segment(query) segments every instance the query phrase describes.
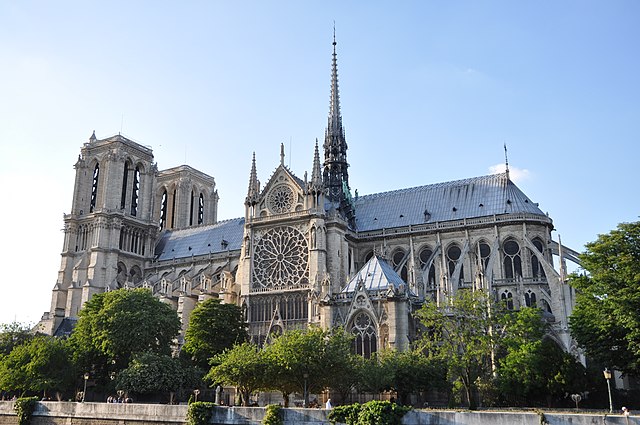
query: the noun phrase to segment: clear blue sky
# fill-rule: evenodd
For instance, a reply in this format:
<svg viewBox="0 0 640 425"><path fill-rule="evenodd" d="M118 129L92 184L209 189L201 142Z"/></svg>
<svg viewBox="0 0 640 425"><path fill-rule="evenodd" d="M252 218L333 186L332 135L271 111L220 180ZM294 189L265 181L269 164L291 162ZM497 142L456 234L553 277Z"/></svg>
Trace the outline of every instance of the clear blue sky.
<svg viewBox="0 0 640 425"><path fill-rule="evenodd" d="M15 320L36 322L48 306L60 263L62 214L70 211L76 157L94 129L99 139L121 133L142 144L152 146L160 169L187 163L215 177L220 197L219 220L242 216L252 152L256 152L259 179L264 183L279 162L279 144L286 143L287 163L300 178L311 166L315 138L322 140L328 112L333 21L336 25L342 114L347 136L351 187L365 194L489 174L494 166L504 163L503 143L508 145L510 165L521 189L549 213L564 244L582 252L584 244L613 229L620 222L637 220L640 213L639 179L640 89L640 1L418 1L414 2L340 1L305 2L299 1L108 1L28 1L0 2L0 176L3 186L0 220L2 224L0 322Z"/></svg>

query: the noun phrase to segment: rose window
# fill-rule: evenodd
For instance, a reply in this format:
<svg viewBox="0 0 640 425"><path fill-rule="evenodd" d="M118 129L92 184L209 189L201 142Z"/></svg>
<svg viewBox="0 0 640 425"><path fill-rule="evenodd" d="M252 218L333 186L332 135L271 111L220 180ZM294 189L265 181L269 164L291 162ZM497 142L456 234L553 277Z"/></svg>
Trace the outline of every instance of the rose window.
<svg viewBox="0 0 640 425"><path fill-rule="evenodd" d="M293 205L294 201L294 195L292 190L289 186L285 185L280 185L273 189L270 193L268 199L268 203L269 207L273 213L280 214L285 213L290 211Z"/></svg>
<svg viewBox="0 0 640 425"><path fill-rule="evenodd" d="M277 227L268 231L256 242L254 260L254 287L284 288L308 283L308 272L307 261L308 249L307 240L301 232L292 227Z"/></svg>

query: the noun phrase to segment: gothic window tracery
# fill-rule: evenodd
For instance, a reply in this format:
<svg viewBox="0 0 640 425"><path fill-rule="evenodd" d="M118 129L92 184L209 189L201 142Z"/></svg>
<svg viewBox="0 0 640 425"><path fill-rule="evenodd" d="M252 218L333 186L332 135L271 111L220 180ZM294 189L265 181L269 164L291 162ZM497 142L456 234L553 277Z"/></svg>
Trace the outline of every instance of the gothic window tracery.
<svg viewBox="0 0 640 425"><path fill-rule="evenodd" d="M289 186L285 184L281 184L272 189L268 196L268 204L269 208L273 213L278 214L282 214L288 212L292 209L294 202L294 194L292 190Z"/></svg>
<svg viewBox="0 0 640 425"><path fill-rule="evenodd" d="M141 175L140 166L136 166L133 177L134 177L132 189L131 202L131 215L136 217L138 209L138 204L140 188L140 177Z"/></svg>
<svg viewBox="0 0 640 425"><path fill-rule="evenodd" d="M520 246L516 240L512 239L509 239L504 242L503 247L504 257L503 262L505 278L510 279L514 279L522 277L522 264L520 252Z"/></svg>
<svg viewBox="0 0 640 425"><path fill-rule="evenodd" d="M405 259L406 255L405 251L399 248L393 253L392 258L392 262L394 269L399 274L403 281L407 282L408 276L408 270L407 265Z"/></svg>
<svg viewBox="0 0 640 425"><path fill-rule="evenodd" d="M483 270L484 271L486 271L488 267L491 254L491 248L485 241L479 243L479 253Z"/></svg>
<svg viewBox="0 0 640 425"><path fill-rule="evenodd" d="M531 267L532 277L539 279L545 279L546 276L541 263L535 253L531 251ZM539 238L535 238L532 242L539 252L542 253L543 251L543 246L542 242Z"/></svg>
<svg viewBox="0 0 640 425"><path fill-rule="evenodd" d="M354 349L355 353L364 357L365 358L370 358L372 354L377 353L377 336L373 321L370 315L363 311L359 311L352 320L351 333L355 336L354 345Z"/></svg>
<svg viewBox="0 0 640 425"><path fill-rule="evenodd" d="M514 310L513 295L509 290L505 290L501 295L501 299L505 304L506 308L509 310Z"/></svg>
<svg viewBox="0 0 640 425"><path fill-rule="evenodd" d="M528 307L537 307L537 299L536 294L532 290L528 290L525 294L525 305Z"/></svg>
<svg viewBox="0 0 640 425"><path fill-rule="evenodd" d="M449 275L451 277L453 277L456 265L460 258L462 253L461 248L456 244L452 244L447 250L446 256ZM460 286L462 286L464 279L464 267L462 264L460 267L459 281L456 283Z"/></svg>
<svg viewBox="0 0 640 425"><path fill-rule="evenodd" d="M425 247L420 250L419 255L420 267L424 276L426 277L426 281L424 283L427 288L431 288L435 287L435 265L433 261L429 267L428 273L426 269L425 269L429 260L433 254L433 250L428 247Z"/></svg>
<svg viewBox="0 0 640 425"><path fill-rule="evenodd" d="M269 230L255 242L254 269L254 288L271 288L278 289L308 284L308 243L304 235L298 230L289 226L281 226Z"/></svg>

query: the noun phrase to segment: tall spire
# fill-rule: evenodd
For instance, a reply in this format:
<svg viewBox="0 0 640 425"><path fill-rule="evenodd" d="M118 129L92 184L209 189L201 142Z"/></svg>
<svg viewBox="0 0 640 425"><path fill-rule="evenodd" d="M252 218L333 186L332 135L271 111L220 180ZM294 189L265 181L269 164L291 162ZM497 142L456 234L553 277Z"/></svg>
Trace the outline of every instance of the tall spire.
<svg viewBox="0 0 640 425"><path fill-rule="evenodd" d="M508 161L507 146L505 141L504 145L505 157L505 169L507 180L509 180L509 165Z"/></svg>
<svg viewBox="0 0 640 425"><path fill-rule="evenodd" d="M310 190L314 192L320 192L323 190L322 173L319 152L318 144L318 140L316 139L312 171L310 186Z"/></svg>
<svg viewBox="0 0 640 425"><path fill-rule="evenodd" d="M328 189L328 200L340 203L345 197L344 188L349 188L348 181L347 145L342 124L342 119L340 110L338 80L335 29L334 25L333 51L332 60L330 104L327 128L325 132L324 153L324 165L323 178L325 187Z"/></svg>
<svg viewBox="0 0 640 425"><path fill-rule="evenodd" d="M254 205L257 201L258 196L260 191L260 185L257 178L256 163L255 156L255 152L253 152L252 165L250 173L249 184L247 196L245 202L248 205Z"/></svg>

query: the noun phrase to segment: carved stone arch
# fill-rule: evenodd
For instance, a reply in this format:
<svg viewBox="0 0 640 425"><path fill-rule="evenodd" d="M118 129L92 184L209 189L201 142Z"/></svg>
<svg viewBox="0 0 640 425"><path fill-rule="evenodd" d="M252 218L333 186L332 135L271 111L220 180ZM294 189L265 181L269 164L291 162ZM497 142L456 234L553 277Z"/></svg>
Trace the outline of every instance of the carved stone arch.
<svg viewBox="0 0 640 425"><path fill-rule="evenodd" d="M545 334L542 339L545 340L550 341L557 345L557 347L564 351L565 352L570 352L570 351L572 347L570 347L566 346L562 339L558 337L558 336L554 331L552 328L551 331Z"/></svg>
<svg viewBox="0 0 640 425"><path fill-rule="evenodd" d="M121 261L117 263L116 289L124 287L127 281L127 275L128 273L126 264Z"/></svg>
<svg viewBox="0 0 640 425"><path fill-rule="evenodd" d="M143 278L143 273L141 269L138 265L135 265L130 268L129 275L129 280L134 286L138 286L142 280Z"/></svg>
<svg viewBox="0 0 640 425"><path fill-rule="evenodd" d="M364 357L369 358L378 351L379 342L378 338L380 331L376 318L369 309L362 308L354 311L351 315L347 323L347 331L351 333L354 337L353 348L355 353Z"/></svg>

